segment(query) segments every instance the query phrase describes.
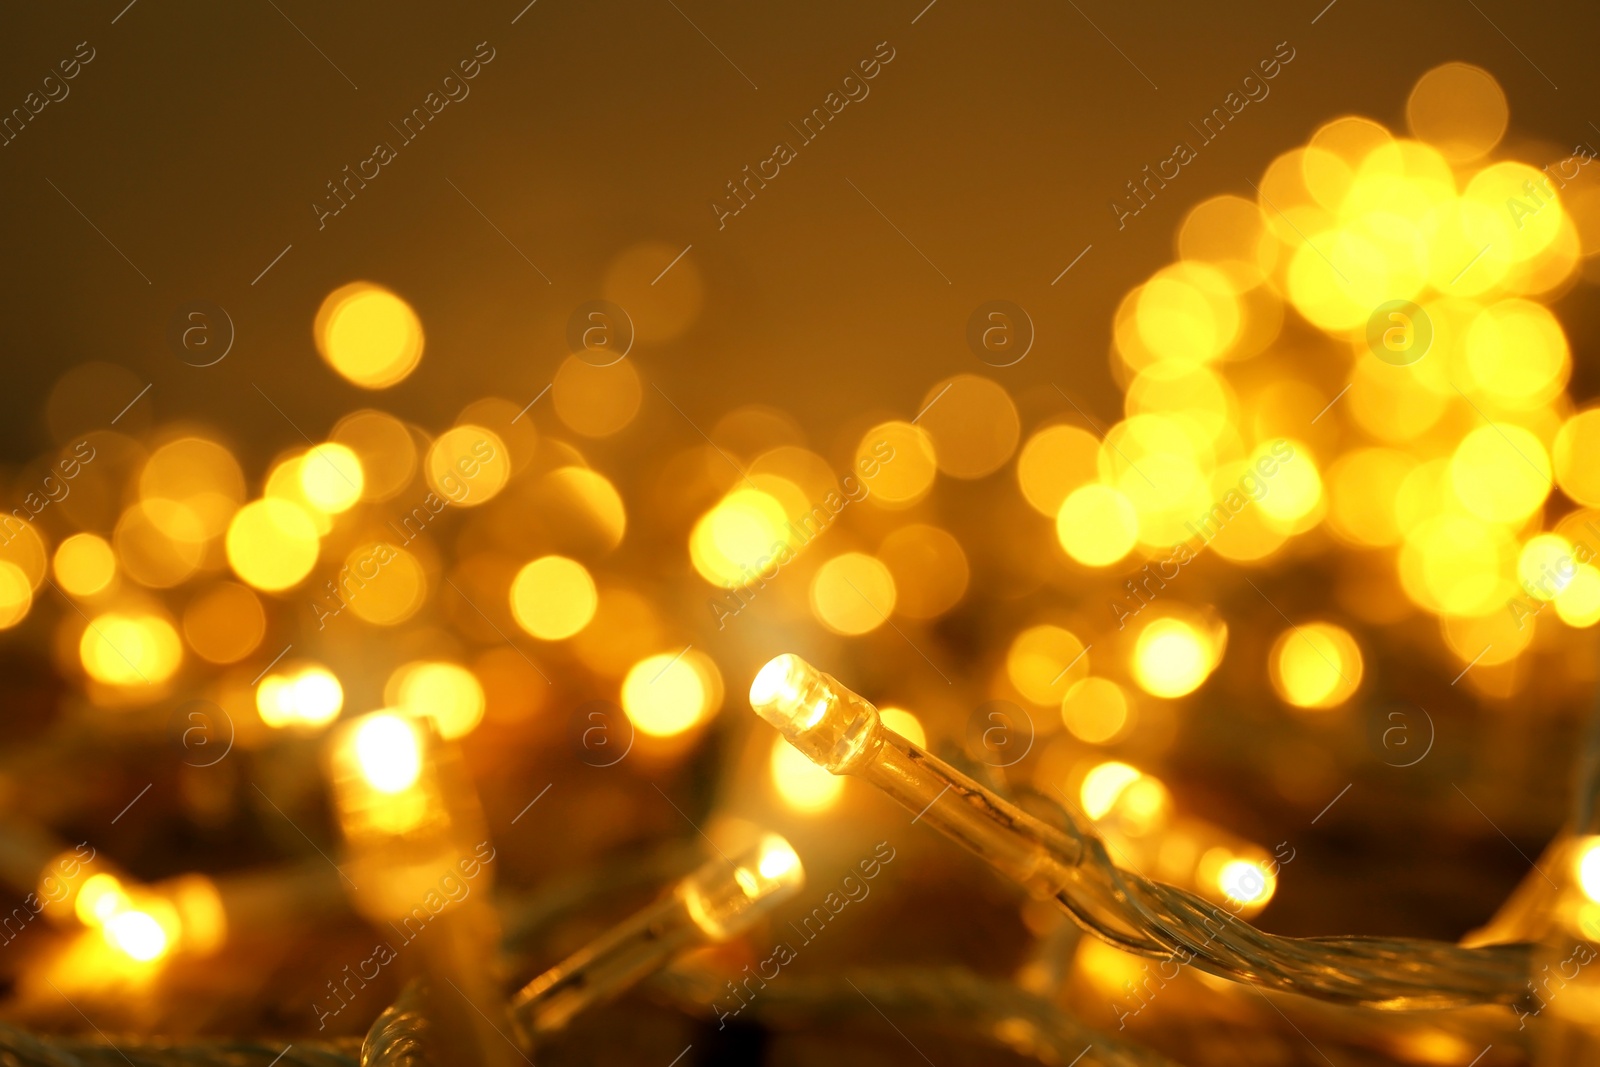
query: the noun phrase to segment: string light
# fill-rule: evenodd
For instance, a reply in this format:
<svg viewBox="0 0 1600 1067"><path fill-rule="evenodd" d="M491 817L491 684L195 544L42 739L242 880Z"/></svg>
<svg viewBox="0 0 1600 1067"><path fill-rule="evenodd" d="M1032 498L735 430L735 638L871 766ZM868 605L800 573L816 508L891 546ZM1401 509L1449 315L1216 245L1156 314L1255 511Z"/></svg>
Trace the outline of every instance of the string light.
<svg viewBox="0 0 1600 1067"><path fill-rule="evenodd" d="M1045 824L882 725L875 707L795 655L785 653L766 664L751 683L751 708L810 760L834 773L862 777L918 816L916 820L947 836L1041 899L1054 897L1087 929L1122 947L1154 957L1182 950L1203 970L1243 981L1336 1001L1407 1010L1512 1000L1521 994L1528 947L1513 945L1468 949L1434 942L1373 939L1287 939L1265 934L1222 914L1186 892L1156 883L1114 865L1091 825L1077 823L1069 808L1070 835ZM1227 888L1241 889L1237 867ZM1130 768L1115 775L1125 788L1128 780ZM1221 921L1221 930L1202 923Z"/></svg>
<svg viewBox="0 0 1600 1067"><path fill-rule="evenodd" d="M664 900L633 915L527 985L513 1001L512 1016L529 1039L563 1028L576 1013L612 999L693 946L730 940L794 896L804 884L804 871L793 847L780 835L770 834L732 859L715 858L678 883Z"/></svg>

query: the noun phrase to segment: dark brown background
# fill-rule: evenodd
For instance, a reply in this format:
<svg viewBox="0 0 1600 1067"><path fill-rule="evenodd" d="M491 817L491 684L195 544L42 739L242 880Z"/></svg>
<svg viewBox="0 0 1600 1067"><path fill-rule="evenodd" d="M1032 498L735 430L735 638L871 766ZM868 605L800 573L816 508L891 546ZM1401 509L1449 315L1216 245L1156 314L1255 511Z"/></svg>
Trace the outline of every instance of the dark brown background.
<svg viewBox="0 0 1600 1067"><path fill-rule="evenodd" d="M1111 413L1116 403L1105 356L1115 301L1170 256L1174 231L1189 206L1220 191L1244 192L1268 162L1334 115L1357 111L1403 129L1405 95L1419 74L1445 59L1486 66L1508 91L1513 141L1542 138L1532 157L1595 136L1594 11L1576 2L1523 7L1496 0L1411 4L1339 0L1313 24L1325 1L1226 5L1070 3L735 4L696 0L582 3L539 0L512 25L525 0L467 5L240 0L226 4L118 1L10 9L0 41L0 108L15 107L80 40L98 56L0 157L5 387L0 393L0 448L17 459L43 444L42 403L60 371L91 357L124 364L149 383L155 416L222 420L251 466L296 438L249 384L255 381L314 436L363 396L316 359L309 325L320 298L351 278L368 277L400 291L420 312L430 338L422 368L381 401L407 418L439 421L487 391L531 399L560 363L565 316L598 293L605 264L641 238L684 247L706 282L706 307L694 329L673 344L638 350L639 367L700 422L747 401L778 401L820 433L870 406L911 412L934 380L979 366L963 343L966 318L981 300L1011 298L1032 313L1040 339L1032 357L996 376L1015 391L1054 379ZM1142 166L1155 161L1281 40L1296 49L1295 62L1123 233L1106 204ZM322 233L310 205L343 164L354 164L480 40L497 49L466 100L452 106ZM708 204L745 163L754 163L882 40L898 52L870 89L721 233ZM164 331L177 306L200 296L224 305L238 328L236 348L219 366L195 370L172 357ZM554 281L548 286L445 182L449 177ZM846 183L853 180L951 280L948 284ZM53 181L152 281L148 285L45 180ZM691 433L656 417L648 387L643 432ZM1054 288L1049 282L1088 244L1094 249ZM249 282L290 242L294 248L253 288ZM1562 306L1580 351L1587 330Z"/></svg>

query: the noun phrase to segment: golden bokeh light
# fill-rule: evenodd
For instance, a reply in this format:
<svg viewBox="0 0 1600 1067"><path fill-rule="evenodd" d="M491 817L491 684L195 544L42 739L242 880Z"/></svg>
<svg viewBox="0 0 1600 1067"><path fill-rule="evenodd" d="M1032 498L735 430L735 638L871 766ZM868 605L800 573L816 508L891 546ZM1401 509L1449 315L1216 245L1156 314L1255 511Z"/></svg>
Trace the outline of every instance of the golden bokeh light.
<svg viewBox="0 0 1600 1067"><path fill-rule="evenodd" d="M401 666L392 673L385 687L385 702L397 709L416 716L430 718L441 736L447 740L469 735L483 719L486 708L485 690L473 672L457 664L440 661L419 661Z"/></svg>
<svg viewBox="0 0 1600 1067"><path fill-rule="evenodd" d="M846 778L834 774L811 760L782 737L774 738L769 762L773 784L784 803L793 810L808 814L815 814L832 808L842 796Z"/></svg>
<svg viewBox="0 0 1600 1067"><path fill-rule="evenodd" d="M896 606L896 585L889 568L876 558L859 552L847 552L830 559L819 568L813 577L810 588L810 601L814 615L826 627L836 633L852 636L870 632L885 623Z"/></svg>
<svg viewBox="0 0 1600 1067"><path fill-rule="evenodd" d="M663 653L649 656L635 664L624 678L621 688L621 705L635 728L646 735L662 738L680 735L705 721L715 710L720 698L721 681L712 662L692 649L677 654Z"/></svg>
<svg viewBox="0 0 1600 1067"><path fill-rule="evenodd" d="M1473 514L1489 522L1514 523L1526 519L1542 505L1552 486L1550 461L1542 442L1530 431L1511 423L1479 426L1463 437L1450 460L1450 479L1456 498Z"/></svg>
<svg viewBox="0 0 1600 1067"><path fill-rule="evenodd" d="M627 512L622 496L606 476L592 469L566 465L546 475L541 484L541 500L559 510L561 530L569 536L573 545L603 552L613 549L622 542L627 526Z"/></svg>
<svg viewBox="0 0 1600 1067"><path fill-rule="evenodd" d="M856 449L856 467L865 476L870 469L873 473L866 483L870 491L869 500L886 507L906 507L922 499L932 488L939 468L933 439L926 430L910 422L895 420L876 425L864 433Z"/></svg>
<svg viewBox="0 0 1600 1067"><path fill-rule="evenodd" d="M1328 487L1331 499L1329 522L1334 533L1353 544L1370 547L1392 546L1401 540L1403 531L1396 505L1402 484L1417 464L1407 452L1385 448L1361 448L1346 452L1329 468Z"/></svg>
<svg viewBox="0 0 1600 1067"><path fill-rule="evenodd" d="M879 708L879 718L883 725L906 738L918 747L925 747L927 742L926 732L920 720L910 711L892 707Z"/></svg>
<svg viewBox="0 0 1600 1067"><path fill-rule="evenodd" d="M1104 744L1114 741L1123 735L1129 724L1130 712L1128 697L1122 687L1112 680L1098 677L1084 677L1073 683L1062 698L1061 711L1063 722L1070 733L1079 740L1089 744Z"/></svg>
<svg viewBox="0 0 1600 1067"><path fill-rule="evenodd" d="M423 354L424 336L421 322L409 304L391 291L367 282L353 282L333 291L322 303L315 318L313 331L317 349L326 363L347 380L360 387L374 390L390 387L405 379L417 366Z"/></svg>
<svg viewBox="0 0 1600 1067"><path fill-rule="evenodd" d="M642 389L639 376L631 361L625 360L603 366L594 365L576 356L569 356L560 365L553 380L551 401L558 418L573 431L587 437L600 438L611 436L626 427L638 412L642 397Z"/></svg>
<svg viewBox="0 0 1600 1067"><path fill-rule="evenodd" d="M1188 694L1200 686L1215 668L1221 656L1216 639L1191 622L1175 617L1164 617L1153 620L1139 632L1131 666L1137 684L1151 695L1171 699Z"/></svg>
<svg viewBox="0 0 1600 1067"><path fill-rule="evenodd" d="M1005 463L1016 449L1020 432L1020 423L1016 406L1003 387L990 379L970 374L961 374L937 384L922 398L917 422L932 438L938 470L955 478L976 479L988 475Z"/></svg>
<svg viewBox="0 0 1600 1067"><path fill-rule="evenodd" d="M1090 665L1084 644L1077 636L1062 627L1047 624L1034 626L1022 631L1013 639L1006 656L1007 675L1013 686L1031 703L1042 706L1054 706L1060 704L1068 689L1088 675Z"/></svg>
<svg viewBox="0 0 1600 1067"><path fill-rule="evenodd" d="M32 606L33 590L26 574L14 564L0 559L0 630L11 628L24 619Z"/></svg>
<svg viewBox="0 0 1600 1067"><path fill-rule="evenodd" d="M1498 144L1508 125L1509 109L1505 95L1494 77L1480 67L1461 62L1450 62L1431 69L1420 78L1411 92L1406 109L1408 124L1414 136L1432 145L1453 163L1469 162L1483 156Z"/></svg>
<svg viewBox="0 0 1600 1067"><path fill-rule="evenodd" d="M112 534L112 542L121 570L136 582L151 588L169 588L185 582L197 572L206 556L204 527L198 515L185 504L168 499L158 498L136 503L124 510Z"/></svg>
<svg viewBox="0 0 1600 1067"><path fill-rule="evenodd" d="M507 447L498 435L483 427L468 424L457 426L440 435L428 450L425 467L428 484L436 493L456 506L471 507L480 505L494 498L510 480L512 462Z"/></svg>
<svg viewBox="0 0 1600 1067"><path fill-rule="evenodd" d="M1516 589L1513 580L1517 543L1503 527L1465 515L1446 514L1422 521L1408 531L1399 556L1399 573L1403 590L1418 605L1432 611L1460 616L1476 616L1503 606Z"/></svg>
<svg viewBox="0 0 1600 1067"><path fill-rule="evenodd" d="M330 441L348 448L355 454L363 472L363 498L371 502L392 499L411 481L417 466L417 447L411 430L401 421L388 413L371 409L362 409L341 418L329 435Z"/></svg>
<svg viewBox="0 0 1600 1067"><path fill-rule="evenodd" d="M1214 867L1213 885L1223 897L1237 904L1250 906L1252 914L1267 904L1275 893L1277 880L1276 875L1264 861L1236 857L1226 849L1220 849L1215 856L1209 854L1201 859L1200 870L1208 873Z"/></svg>
<svg viewBox="0 0 1600 1067"><path fill-rule="evenodd" d="M298 467L301 495L317 509L325 513L336 514L346 511L362 498L364 490L364 474L360 460L352 449L337 443L326 443L313 447L302 459Z"/></svg>
<svg viewBox="0 0 1600 1067"><path fill-rule="evenodd" d="M1016 474L1023 496L1033 508L1048 517L1056 516L1067 496L1075 490L1096 480L1101 441L1087 431L1074 426L1056 425L1041 430L1028 439L1018 457Z"/></svg>
<svg viewBox="0 0 1600 1067"><path fill-rule="evenodd" d="M258 713L263 723L274 729L290 728L313 729L325 726L337 718L344 704L343 687L333 672L317 664L287 666L266 676L256 685L256 704Z"/></svg>
<svg viewBox="0 0 1600 1067"><path fill-rule="evenodd" d="M1600 837L1591 835L1579 839L1573 864L1575 878L1581 891L1591 902L1600 903Z"/></svg>
<svg viewBox="0 0 1600 1067"><path fill-rule="evenodd" d="M306 510L285 499L268 497L246 504L235 513L226 534L226 552L229 563L240 579L258 589L275 592L293 587L308 575L315 564L320 547L316 527Z"/></svg>
<svg viewBox="0 0 1600 1067"><path fill-rule="evenodd" d="M1205 363L1219 358L1238 336L1240 321L1239 305L1229 276L1210 264L1182 260L1157 272L1141 289L1136 308L1138 334L1146 346L1158 359L1184 363Z"/></svg>
<svg viewBox="0 0 1600 1067"><path fill-rule="evenodd" d="M111 584L116 575L116 559L110 544L102 538L92 533L78 533L65 538L57 547L53 561L53 567L57 582L67 593L80 597L89 597L101 592Z"/></svg>
<svg viewBox="0 0 1600 1067"><path fill-rule="evenodd" d="M31 589L38 590L48 573L50 558L45 542L34 524L16 517L14 513L10 516L0 516L0 530L5 531L0 537L0 561L9 562L21 570L27 576Z"/></svg>
<svg viewBox="0 0 1600 1067"><path fill-rule="evenodd" d="M1600 569L1586 563L1577 566L1574 573L1555 600L1555 607L1559 618L1568 625L1577 628L1588 628L1600 621Z"/></svg>
<svg viewBox="0 0 1600 1067"><path fill-rule="evenodd" d="M783 505L776 497L759 489L740 488L731 492L710 509L695 525L690 536L690 559L697 572L709 582L727 589L754 584L762 570L792 558L794 551L790 544L790 521ZM807 532L813 536L819 531L808 528Z"/></svg>
<svg viewBox="0 0 1600 1067"><path fill-rule="evenodd" d="M151 453L139 476L139 493L150 519L168 537L187 542L200 542L221 535L245 497L244 478L237 461L224 446L204 438L188 436L165 443Z"/></svg>
<svg viewBox="0 0 1600 1067"><path fill-rule="evenodd" d="M391 795L402 793L416 784L421 776L423 764L423 743L416 727L403 716L387 712L370 714L360 720L353 735L353 748L358 769L365 782L380 793Z"/></svg>
<svg viewBox="0 0 1600 1067"><path fill-rule="evenodd" d="M1600 408L1590 408L1572 416L1563 423L1554 441L1553 456L1556 478L1561 490L1578 503L1590 507L1600 506Z"/></svg>
<svg viewBox="0 0 1600 1067"><path fill-rule="evenodd" d="M105 922L102 929L106 942L135 961L148 962L164 956L169 948L170 940L167 932L159 921L147 911L131 908L112 915Z"/></svg>
<svg viewBox="0 0 1600 1067"><path fill-rule="evenodd" d="M595 615L598 599L595 583L587 570L578 562L562 556L546 556L531 561L519 570L512 582L509 594L511 611L518 624L530 635L546 641L564 640L581 631Z"/></svg>
<svg viewBox="0 0 1600 1067"><path fill-rule="evenodd" d="M1358 689L1362 678L1363 660L1358 644L1348 631L1331 623L1312 622L1293 627L1281 633L1274 643L1269 658L1270 675L1275 690L1287 702L1297 707L1321 709L1334 707L1350 699Z"/></svg>
<svg viewBox="0 0 1600 1067"><path fill-rule="evenodd" d="M110 612L96 617L89 622L79 642L79 657L85 671L97 681L116 686L129 687L161 684L175 673L182 661L182 646L176 631L166 619L153 614Z"/></svg>
<svg viewBox="0 0 1600 1067"><path fill-rule="evenodd" d="M1077 562L1093 567L1106 567L1122 559L1133 549L1139 538L1139 517L1133 505L1122 492L1110 486L1095 483L1080 487L1066 497L1056 517L1056 533L1062 548Z"/></svg>
<svg viewBox="0 0 1600 1067"><path fill-rule="evenodd" d="M188 604L182 618L182 628L187 641L201 659L218 664L234 663L244 658L258 647L266 631L266 616L259 599L250 589L232 582L218 581L200 591Z"/></svg>
<svg viewBox="0 0 1600 1067"><path fill-rule="evenodd" d="M336 598L358 618L375 625L394 626L412 617L424 604L428 589L427 572L413 553L384 541L358 545L348 556L335 583ZM329 609L338 605L330 602Z"/></svg>
<svg viewBox="0 0 1600 1067"><path fill-rule="evenodd" d="M1079 792L1079 800L1083 811L1090 819L1099 820L1111 812L1119 797L1129 786L1143 777L1142 773L1131 765L1118 761L1108 761L1095 766L1084 776Z"/></svg>
<svg viewBox="0 0 1600 1067"><path fill-rule="evenodd" d="M1547 404L1565 387L1571 371L1570 352L1564 331L1552 313L1542 305L1521 299L1508 299L1487 307L1472 321L1464 340L1465 367L1471 384L1500 407L1525 410Z"/></svg>
<svg viewBox="0 0 1600 1067"><path fill-rule="evenodd" d="M86 926L101 926L114 915L123 910L129 905L129 899L119 879L108 872L97 872L85 879L74 900L74 912L79 921Z"/></svg>
<svg viewBox="0 0 1600 1067"><path fill-rule="evenodd" d="M302 467L311 457L310 451L292 451L281 456L270 468L261 494L264 499L285 501L298 508L311 523L318 538L326 537L333 531L334 516L323 510L311 501L306 495L301 475Z"/></svg>
<svg viewBox="0 0 1600 1067"><path fill-rule="evenodd" d="M1529 597L1545 601L1554 601L1576 575L1576 567L1573 561L1573 547L1567 539L1557 534L1539 534L1528 540L1519 553L1516 566L1518 583Z"/></svg>

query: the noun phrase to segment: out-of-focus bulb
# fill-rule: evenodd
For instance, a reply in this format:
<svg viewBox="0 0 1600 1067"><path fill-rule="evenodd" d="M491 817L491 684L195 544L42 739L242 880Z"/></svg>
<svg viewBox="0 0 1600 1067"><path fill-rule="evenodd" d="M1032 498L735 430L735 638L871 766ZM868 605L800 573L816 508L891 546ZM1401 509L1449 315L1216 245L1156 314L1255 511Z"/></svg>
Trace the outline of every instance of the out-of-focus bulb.
<svg viewBox="0 0 1600 1067"><path fill-rule="evenodd" d="M101 926L119 912L128 907L128 897L119 880L113 875L104 872L91 875L83 884L74 903L74 909L79 921L88 926Z"/></svg>
<svg viewBox="0 0 1600 1067"><path fill-rule="evenodd" d="M1242 904L1263 904L1273 895L1276 879L1259 865L1248 860L1236 859L1225 863L1217 876L1218 887L1227 898Z"/></svg>
<svg viewBox="0 0 1600 1067"><path fill-rule="evenodd" d="M717 941L727 940L750 926L760 914L768 913L781 902L793 896L804 885L804 872L797 853L783 837L768 833L756 845L737 855L730 870L727 861L721 858L711 861L680 883L678 892L695 924L710 938Z"/></svg>
<svg viewBox="0 0 1600 1067"><path fill-rule="evenodd" d="M112 916L106 921L102 931L108 943L134 960L145 962L159 958L168 950L169 940L166 932L155 918L146 912L138 910L124 910Z"/></svg>
<svg viewBox="0 0 1600 1067"><path fill-rule="evenodd" d="M390 794L402 792L416 783L422 767L422 748L414 724L396 715L382 713L369 716L358 728L354 739L355 750L361 774L372 787L380 792Z"/></svg>
<svg viewBox="0 0 1600 1067"><path fill-rule="evenodd" d="M1596 903L1600 903L1600 836L1588 838L1579 851L1575 864L1576 875L1579 887L1588 899Z"/></svg>
<svg viewBox="0 0 1600 1067"><path fill-rule="evenodd" d="M1080 791L1080 798L1084 812L1091 819L1097 820L1110 813L1125 790L1143 777L1141 772L1128 764L1116 761L1109 761L1096 766L1085 776Z"/></svg>

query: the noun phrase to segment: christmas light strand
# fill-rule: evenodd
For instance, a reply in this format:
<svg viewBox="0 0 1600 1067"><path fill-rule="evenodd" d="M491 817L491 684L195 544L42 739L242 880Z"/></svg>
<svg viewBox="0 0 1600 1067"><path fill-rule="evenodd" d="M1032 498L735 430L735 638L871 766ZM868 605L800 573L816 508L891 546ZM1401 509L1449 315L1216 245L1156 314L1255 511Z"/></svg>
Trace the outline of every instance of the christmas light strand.
<svg viewBox="0 0 1600 1067"><path fill-rule="evenodd" d="M1092 828L1069 810L1065 832L1045 824L883 725L874 706L798 657L784 654L763 667L751 687L750 705L806 756L835 774L851 774L869 781L929 824L1040 897L1054 897L1085 928L1122 949L1143 955L1170 957L1225 978L1330 1001L1393 1010L1421 1010L1513 1001L1524 992L1532 946L1524 944L1466 947L1424 940L1355 937L1289 938L1264 933L1196 896L1116 866Z"/></svg>

